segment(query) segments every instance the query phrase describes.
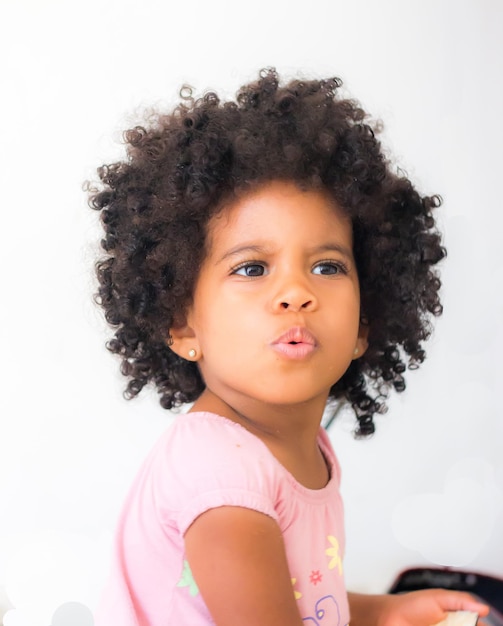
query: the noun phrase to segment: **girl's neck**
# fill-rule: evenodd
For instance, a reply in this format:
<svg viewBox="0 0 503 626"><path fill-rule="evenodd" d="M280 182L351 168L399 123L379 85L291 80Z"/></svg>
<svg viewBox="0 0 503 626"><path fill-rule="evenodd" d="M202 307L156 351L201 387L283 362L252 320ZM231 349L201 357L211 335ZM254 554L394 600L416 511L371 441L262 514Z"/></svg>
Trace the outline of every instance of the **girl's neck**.
<svg viewBox="0 0 503 626"><path fill-rule="evenodd" d="M323 488L329 480L329 472L326 462L318 444L318 435L325 402L319 398L301 405L288 406L266 406L251 399L245 402L241 401L238 408L231 400L227 402L207 388L192 407L190 412L207 411L220 415L239 424L261 440L282 465L304 486L313 489Z"/></svg>

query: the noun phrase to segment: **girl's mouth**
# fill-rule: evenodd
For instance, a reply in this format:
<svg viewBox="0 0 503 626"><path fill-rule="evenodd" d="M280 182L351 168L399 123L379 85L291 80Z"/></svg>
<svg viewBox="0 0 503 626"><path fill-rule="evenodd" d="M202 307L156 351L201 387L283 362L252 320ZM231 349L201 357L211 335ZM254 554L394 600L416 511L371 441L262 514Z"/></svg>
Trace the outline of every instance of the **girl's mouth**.
<svg viewBox="0 0 503 626"><path fill-rule="evenodd" d="M298 326L288 330L271 343L272 348L278 353L288 358L297 360L306 358L315 350L317 343L315 338L307 328Z"/></svg>

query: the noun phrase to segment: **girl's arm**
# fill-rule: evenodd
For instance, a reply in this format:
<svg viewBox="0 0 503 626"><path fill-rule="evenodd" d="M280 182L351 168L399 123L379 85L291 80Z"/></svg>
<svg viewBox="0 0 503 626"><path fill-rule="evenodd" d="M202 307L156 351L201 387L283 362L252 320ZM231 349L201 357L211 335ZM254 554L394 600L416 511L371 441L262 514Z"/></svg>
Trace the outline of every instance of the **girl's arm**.
<svg viewBox="0 0 503 626"><path fill-rule="evenodd" d="M446 618L449 611L471 611L476 612L481 616L486 616L490 610L487 606L476 601L470 594L439 589L416 591L398 595L369 595L352 593L348 594L351 618L351 626L433 626Z"/></svg>
<svg viewBox="0 0 503 626"><path fill-rule="evenodd" d="M288 567L282 535L276 522L264 514L245 508L224 506L207 511L196 519L185 534L185 546L187 558L196 584L217 626L304 626L297 607Z"/></svg>

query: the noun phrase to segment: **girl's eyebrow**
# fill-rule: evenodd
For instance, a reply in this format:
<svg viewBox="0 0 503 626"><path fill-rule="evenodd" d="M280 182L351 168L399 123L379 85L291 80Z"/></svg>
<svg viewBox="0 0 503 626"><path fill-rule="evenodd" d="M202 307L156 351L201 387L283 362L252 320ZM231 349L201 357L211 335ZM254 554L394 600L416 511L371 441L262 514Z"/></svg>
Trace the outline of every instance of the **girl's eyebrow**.
<svg viewBox="0 0 503 626"><path fill-rule="evenodd" d="M244 252L257 253L264 254L266 250L264 246L249 244L235 246L228 251L217 261L217 265L218 264L230 257L240 254Z"/></svg>
<svg viewBox="0 0 503 626"><path fill-rule="evenodd" d="M352 249L345 246L336 242L330 242L314 247L311 251L311 253L334 252L338 252L349 260L353 260L353 253Z"/></svg>
<svg viewBox="0 0 503 626"><path fill-rule="evenodd" d="M348 261L353 261L353 253L351 249L343 245L336 242L328 242L314 247L308 250L308 254L315 254L327 252L337 252L345 257ZM255 244L245 244L236 246L227 251L217 262L218 264L233 256L244 253L267 254L268 250L267 246L263 246Z"/></svg>

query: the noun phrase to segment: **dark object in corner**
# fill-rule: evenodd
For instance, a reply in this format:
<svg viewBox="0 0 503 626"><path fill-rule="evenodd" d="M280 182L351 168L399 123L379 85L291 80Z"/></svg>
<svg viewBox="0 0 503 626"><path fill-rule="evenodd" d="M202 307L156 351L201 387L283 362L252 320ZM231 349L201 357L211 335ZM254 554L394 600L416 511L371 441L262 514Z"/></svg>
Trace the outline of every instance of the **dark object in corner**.
<svg viewBox="0 0 503 626"><path fill-rule="evenodd" d="M424 589L439 588L468 592L474 595L491 607L491 614L483 621L494 626L503 626L503 580L489 575L472 572L451 569L437 568L425 568L419 567L406 570L399 574L388 592L393 594Z"/></svg>

